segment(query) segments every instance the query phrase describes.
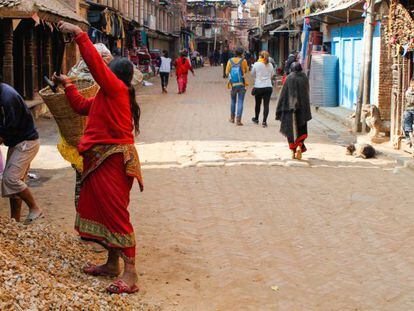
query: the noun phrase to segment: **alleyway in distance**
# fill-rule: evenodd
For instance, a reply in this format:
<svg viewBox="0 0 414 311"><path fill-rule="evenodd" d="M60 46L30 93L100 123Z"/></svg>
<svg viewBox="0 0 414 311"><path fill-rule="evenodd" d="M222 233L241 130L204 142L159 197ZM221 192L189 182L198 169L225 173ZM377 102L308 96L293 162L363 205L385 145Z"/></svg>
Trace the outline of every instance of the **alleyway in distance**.
<svg viewBox="0 0 414 311"><path fill-rule="evenodd" d="M412 194L414 175L412 171L396 167L394 160L381 156L370 161L346 156L344 146L354 138L344 128L316 113L310 125L309 151L301 164L290 161L286 141L278 132L279 125L274 119L276 101L272 101L268 129L252 124L253 100L248 91L243 121L246 126L238 127L229 123L229 93L219 67L196 70L196 78L190 77L188 95L178 95L174 78L170 84L168 95L162 95L157 85L140 89L138 97L142 107L141 135L137 146L142 162L146 190L141 195L136 184L132 195L130 209L138 241L138 267L141 291L135 298L158 305L167 310L409 310L414 308L414 238L413 232L414 214ZM32 167L41 178L33 183L35 196L46 211L45 220L72 231L74 216L72 193L74 182L73 170L57 155L55 126L52 120L40 120L39 127L42 138L42 148ZM8 214L7 202L1 201L0 215Z"/></svg>

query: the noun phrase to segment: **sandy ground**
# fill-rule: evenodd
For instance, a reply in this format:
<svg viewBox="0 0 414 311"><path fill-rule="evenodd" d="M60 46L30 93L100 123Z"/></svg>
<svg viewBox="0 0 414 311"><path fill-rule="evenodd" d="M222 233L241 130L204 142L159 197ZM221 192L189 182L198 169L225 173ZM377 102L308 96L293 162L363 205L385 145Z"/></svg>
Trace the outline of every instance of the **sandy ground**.
<svg viewBox="0 0 414 311"><path fill-rule="evenodd" d="M414 174L409 170L397 167L394 160L381 155L377 159L366 161L345 155L345 145L355 139L347 130L317 114L310 124L309 152L302 164L290 160L285 139L278 134L278 124L274 119L275 102L272 102L268 128L264 129L249 122L253 109L253 99L247 95L244 117L245 126L240 128L228 123L228 94L218 68L206 68L197 71L197 77L191 79L188 94L181 96L174 94L175 82L171 81L170 94L161 95L157 86L140 89L139 97L143 110L141 136L137 145L142 160L146 190L141 195L136 185L131 195L131 213L138 241L138 264L141 292L135 299L163 306L167 310L414 310L414 253L412 191ZM56 153L56 129L52 120L40 120L39 127L42 138L42 148L32 167L40 178L31 183L35 196L46 212L45 220L71 232L74 218L73 196L74 178L72 169ZM8 213L7 202L1 201L0 216Z"/></svg>

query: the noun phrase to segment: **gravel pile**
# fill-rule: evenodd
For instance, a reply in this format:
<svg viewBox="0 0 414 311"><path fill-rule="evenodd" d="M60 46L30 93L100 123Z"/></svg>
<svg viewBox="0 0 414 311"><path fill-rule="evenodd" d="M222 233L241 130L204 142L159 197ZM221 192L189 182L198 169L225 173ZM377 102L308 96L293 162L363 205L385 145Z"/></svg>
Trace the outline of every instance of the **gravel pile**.
<svg viewBox="0 0 414 311"><path fill-rule="evenodd" d="M47 224L34 224L29 227L4 218L0 218L0 310L136 310L148 310L153 309L138 301L137 297L117 295L110 295L104 291L110 280L90 277L80 271L86 262L95 262L94 254L74 236L67 233L58 233L57 229ZM134 297L134 302L130 301Z"/></svg>

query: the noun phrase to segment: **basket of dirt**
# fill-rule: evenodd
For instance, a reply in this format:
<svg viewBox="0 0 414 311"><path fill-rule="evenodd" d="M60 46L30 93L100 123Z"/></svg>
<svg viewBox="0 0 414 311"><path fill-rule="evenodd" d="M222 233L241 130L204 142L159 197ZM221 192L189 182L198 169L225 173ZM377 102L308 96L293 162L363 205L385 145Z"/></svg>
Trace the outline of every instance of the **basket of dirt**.
<svg viewBox="0 0 414 311"><path fill-rule="evenodd" d="M83 134L87 118L76 113L71 107L63 89L62 88L58 88L56 93L53 92L49 86L39 91L39 94L47 106L54 118L58 126L60 133L67 143L73 146L77 146ZM80 94L85 98L91 98L95 96L99 89L99 86L94 81L86 79L73 79L72 82L77 88Z"/></svg>

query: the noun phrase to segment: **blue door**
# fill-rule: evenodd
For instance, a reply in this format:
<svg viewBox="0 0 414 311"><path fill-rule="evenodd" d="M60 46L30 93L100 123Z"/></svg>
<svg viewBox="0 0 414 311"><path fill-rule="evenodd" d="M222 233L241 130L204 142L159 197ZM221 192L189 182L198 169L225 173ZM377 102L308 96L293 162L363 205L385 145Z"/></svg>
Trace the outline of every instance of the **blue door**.
<svg viewBox="0 0 414 311"><path fill-rule="evenodd" d="M355 109L355 105L357 100L357 96L359 81L361 75L363 44L363 24L334 28L331 30L332 44L332 54L336 55L339 60L338 83L338 97L339 105L345 108L351 109ZM379 59L376 57L379 53L379 45L374 43L379 40L379 25L378 25L374 35L373 60L372 66L373 64L372 94L371 103L376 101L375 95L378 94L378 81L377 76L379 65Z"/></svg>
<svg viewBox="0 0 414 311"><path fill-rule="evenodd" d="M351 105L346 108L354 109L356 108L356 104L358 95L358 90L359 82L361 74L362 66L363 42L363 39L354 39L353 44L353 58L352 56L353 62L353 74L352 89L353 91Z"/></svg>
<svg viewBox="0 0 414 311"><path fill-rule="evenodd" d="M353 92L353 65L351 57L348 58L344 57L341 59L342 65L342 71L340 72L342 75L342 79L340 79L341 96L340 101L340 105L348 108L352 108ZM343 40L342 45L342 55L353 55L353 42L350 38L346 40Z"/></svg>

